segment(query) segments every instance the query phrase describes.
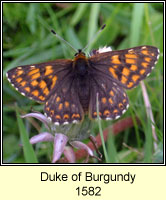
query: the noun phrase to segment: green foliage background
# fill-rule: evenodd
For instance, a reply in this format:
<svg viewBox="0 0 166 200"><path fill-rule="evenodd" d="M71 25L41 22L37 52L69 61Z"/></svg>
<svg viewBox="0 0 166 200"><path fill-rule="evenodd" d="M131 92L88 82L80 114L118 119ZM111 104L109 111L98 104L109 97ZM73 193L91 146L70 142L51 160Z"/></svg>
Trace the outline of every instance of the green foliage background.
<svg viewBox="0 0 166 200"><path fill-rule="evenodd" d="M159 61L152 73L145 81L153 111L157 138L158 150L154 151L152 147L153 140L150 125L148 122L140 85L131 91L127 91L130 101L130 109L121 117L133 116L138 116L142 123L122 133L115 137L111 136L106 144L109 161L113 163L155 163L162 162L163 142L163 3L3 3L3 158L5 163L24 163L25 161L22 149L19 145L21 143L18 126L16 119L16 101L18 107L19 113L28 113L32 109L43 112L43 105L40 105L20 95L7 81L5 75L8 70L19 65L30 64L52 60L59 58L73 58L74 53L72 49L61 42L49 32L53 29L76 48L83 48L94 35L101 25L106 24L107 26L95 41L88 49L109 45L116 50L142 45L152 45L158 47L161 53ZM35 153L40 163L50 163L52 152L52 145L47 143L42 143L34 146ZM33 125L28 121L24 121L26 129L30 136L36 134L43 129L38 126L38 122L33 121ZM98 134L98 124L96 123L93 127L92 133ZM103 129L115 122L107 122L103 121L102 124ZM122 145L122 143L126 143L129 147ZM97 162L95 159L91 162ZM103 163L107 161L103 160Z"/></svg>

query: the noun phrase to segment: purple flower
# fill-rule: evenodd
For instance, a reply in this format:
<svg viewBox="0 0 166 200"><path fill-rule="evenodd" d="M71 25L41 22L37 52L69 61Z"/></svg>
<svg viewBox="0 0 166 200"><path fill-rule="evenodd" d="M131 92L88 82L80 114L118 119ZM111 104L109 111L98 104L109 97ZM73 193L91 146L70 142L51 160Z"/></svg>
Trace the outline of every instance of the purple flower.
<svg viewBox="0 0 166 200"><path fill-rule="evenodd" d="M56 126L49 121L47 117L40 113L28 113L30 114L23 115L22 118L31 117L33 117L41 121L45 126L48 130L48 132L43 132L30 138L30 143L32 144L36 144L36 143L48 141L49 142L53 142L53 154L52 163L53 163L57 162L61 157L63 153L69 163L75 163L76 161L75 154L73 148L82 149L86 150L87 154L87 157L84 162L88 162L89 158L89 156L94 157L95 157L92 150L85 144L80 141L89 135L89 131L88 130L88 135L86 134L82 124L71 124L59 126ZM84 124L86 129L90 126L86 123ZM84 134L80 134L83 130Z"/></svg>

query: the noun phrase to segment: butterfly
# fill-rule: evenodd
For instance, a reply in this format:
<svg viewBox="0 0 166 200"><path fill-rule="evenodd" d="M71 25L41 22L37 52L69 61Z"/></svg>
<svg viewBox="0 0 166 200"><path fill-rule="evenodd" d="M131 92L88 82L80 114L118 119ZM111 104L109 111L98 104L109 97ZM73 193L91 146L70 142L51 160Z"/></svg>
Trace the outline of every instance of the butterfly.
<svg viewBox="0 0 166 200"><path fill-rule="evenodd" d="M83 51L79 49L73 59L58 59L54 61L36 64L21 66L12 69L7 72L7 77L10 83L23 95L29 97L29 98L38 102L45 103L44 111L49 120L56 125L73 123L77 123L83 120L85 114L88 114L91 119L97 118L97 96L98 98L99 117L104 120L109 120L118 119L127 109L129 105L129 101L125 89L131 89L138 85L140 81L146 78L154 67L159 57L159 49L155 47L145 45L117 51L113 51L108 47L92 51L88 58Z"/></svg>

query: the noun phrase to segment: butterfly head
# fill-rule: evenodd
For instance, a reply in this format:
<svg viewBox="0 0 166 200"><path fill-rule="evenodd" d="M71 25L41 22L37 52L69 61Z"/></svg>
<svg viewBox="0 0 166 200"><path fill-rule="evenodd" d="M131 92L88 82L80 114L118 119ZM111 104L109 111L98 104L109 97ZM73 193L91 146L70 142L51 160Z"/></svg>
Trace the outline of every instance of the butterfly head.
<svg viewBox="0 0 166 200"><path fill-rule="evenodd" d="M83 50L79 49L78 48L78 52L73 56L75 56L74 60L77 60L81 58L82 59L86 59L85 53L81 51Z"/></svg>

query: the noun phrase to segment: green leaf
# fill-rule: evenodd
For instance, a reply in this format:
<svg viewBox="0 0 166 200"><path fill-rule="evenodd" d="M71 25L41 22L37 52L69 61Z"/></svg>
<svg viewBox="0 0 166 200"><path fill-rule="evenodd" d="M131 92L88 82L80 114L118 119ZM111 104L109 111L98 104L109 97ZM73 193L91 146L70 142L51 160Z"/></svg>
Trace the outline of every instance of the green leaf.
<svg viewBox="0 0 166 200"><path fill-rule="evenodd" d="M16 113L19 129L22 142L24 154L25 159L26 163L38 163L38 161L36 157L35 153L32 147L32 146L29 141L28 134L23 123L23 121L20 117L18 110L18 108L16 108Z"/></svg>

